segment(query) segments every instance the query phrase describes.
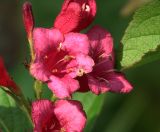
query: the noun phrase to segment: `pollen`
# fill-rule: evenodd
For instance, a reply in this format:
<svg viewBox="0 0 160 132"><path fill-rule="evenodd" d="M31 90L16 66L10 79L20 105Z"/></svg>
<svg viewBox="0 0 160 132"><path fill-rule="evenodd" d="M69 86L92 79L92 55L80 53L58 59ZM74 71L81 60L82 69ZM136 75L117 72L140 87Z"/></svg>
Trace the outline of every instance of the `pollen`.
<svg viewBox="0 0 160 132"><path fill-rule="evenodd" d="M77 73L77 76L81 77L81 75L82 77L84 73L85 73L83 69L81 68L80 68Z"/></svg>
<svg viewBox="0 0 160 132"><path fill-rule="evenodd" d="M44 55L44 59L48 59L48 58L47 54L45 57Z"/></svg>
<svg viewBox="0 0 160 132"><path fill-rule="evenodd" d="M90 12L90 6L85 3L82 5L82 10L88 12Z"/></svg>
<svg viewBox="0 0 160 132"><path fill-rule="evenodd" d="M65 128L61 128L60 132L66 132Z"/></svg>
<svg viewBox="0 0 160 132"><path fill-rule="evenodd" d="M65 61L71 61L69 60L76 58L74 56L66 55L64 58Z"/></svg>
<svg viewBox="0 0 160 132"><path fill-rule="evenodd" d="M57 49L59 51L60 51L62 47L62 43L60 43Z"/></svg>
<svg viewBox="0 0 160 132"><path fill-rule="evenodd" d="M57 73L59 71L57 69L53 69L52 72L53 73Z"/></svg>

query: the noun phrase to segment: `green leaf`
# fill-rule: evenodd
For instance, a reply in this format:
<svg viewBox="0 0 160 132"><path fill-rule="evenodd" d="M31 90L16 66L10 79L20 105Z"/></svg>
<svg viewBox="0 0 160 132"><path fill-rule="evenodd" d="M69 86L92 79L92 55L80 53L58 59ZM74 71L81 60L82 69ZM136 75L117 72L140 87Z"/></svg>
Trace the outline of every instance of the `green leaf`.
<svg viewBox="0 0 160 132"><path fill-rule="evenodd" d="M92 94L94 93L89 92L87 93L81 93L83 94L78 93L74 95L74 99L77 100L79 100L82 104L87 115L87 124L85 130L86 132L90 132L92 129L96 120L96 119L98 116L100 112L103 105L104 100L105 96L104 94L99 96Z"/></svg>
<svg viewBox="0 0 160 132"><path fill-rule="evenodd" d="M120 51L120 64L122 69L124 69L128 68L132 66L141 65L160 59L160 34L160 2L159 0L155 0L155 1L145 5L136 12L134 16L132 21L128 27L122 40L122 47Z"/></svg>
<svg viewBox="0 0 160 132"><path fill-rule="evenodd" d="M20 132L29 131L33 130L31 128L31 123L30 125L29 121L23 111L21 111L21 110L16 104L16 103L11 96L7 95L0 87L0 130L2 130L4 132Z"/></svg>

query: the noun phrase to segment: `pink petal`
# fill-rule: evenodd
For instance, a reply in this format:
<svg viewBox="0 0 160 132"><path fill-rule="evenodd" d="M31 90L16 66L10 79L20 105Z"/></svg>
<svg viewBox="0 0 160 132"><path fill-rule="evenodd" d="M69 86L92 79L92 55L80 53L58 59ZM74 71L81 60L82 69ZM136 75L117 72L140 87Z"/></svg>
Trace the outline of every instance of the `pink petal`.
<svg viewBox="0 0 160 132"><path fill-rule="evenodd" d="M128 81L122 73L114 72L110 72L112 73L107 74L106 78L109 82L108 86L109 90L109 91L119 93L129 93L133 88L133 87Z"/></svg>
<svg viewBox="0 0 160 132"><path fill-rule="evenodd" d="M87 27L93 20L96 14L96 5L95 0L80 0L82 1L76 0L75 1L69 0L65 0L60 13L56 19L54 24L54 28L55 27L61 30L61 32L65 33L72 32L70 31L78 32L83 29Z"/></svg>
<svg viewBox="0 0 160 132"><path fill-rule="evenodd" d="M87 76L88 80L88 84L90 89L93 93L98 94L104 93L108 91L112 92L121 93L128 93L133 89L132 85L128 82L122 73L114 72L109 72L107 73L103 76L96 76L96 79L94 76L96 75L91 74Z"/></svg>
<svg viewBox="0 0 160 132"><path fill-rule="evenodd" d="M55 107L54 112L57 118L60 122L61 126L63 127L66 132L82 132L85 126L86 120L86 116L82 106L80 103L81 102L75 101L60 100L55 103Z"/></svg>
<svg viewBox="0 0 160 132"><path fill-rule="evenodd" d="M41 62L38 61L33 63L32 63L30 67L30 72L32 75L33 76L38 80L45 82L49 80L49 76L51 75L49 71L45 70L45 68L42 62L40 61Z"/></svg>
<svg viewBox="0 0 160 132"><path fill-rule="evenodd" d="M114 67L112 60L108 59L107 59L105 60L104 60L100 62L93 67L93 69L92 73L98 75L99 75L105 72L112 71L113 71L113 67Z"/></svg>
<svg viewBox="0 0 160 132"><path fill-rule="evenodd" d="M94 26L87 34L88 35L91 46L90 54L93 58L95 62L96 63L97 63L106 59L111 59L113 64L114 64L114 57L113 44L113 40L111 34L104 29L98 26Z"/></svg>
<svg viewBox="0 0 160 132"><path fill-rule="evenodd" d="M48 84L48 86L53 92L56 96L57 97L62 99L63 98L70 97L72 93L76 91L79 87L79 85L78 81L75 80L67 76L66 76L62 78L58 78L54 76L51 76L50 79L51 80Z"/></svg>
<svg viewBox="0 0 160 132"><path fill-rule="evenodd" d="M51 102L48 100L38 100L40 101L36 101L32 103L32 118L35 128L34 127L34 132L42 132L44 127L48 127L46 126L47 124L45 123L48 123L49 126L49 124L48 120L49 122L50 118L52 118L54 113L53 112L53 107L54 109L52 102Z"/></svg>
<svg viewBox="0 0 160 132"><path fill-rule="evenodd" d="M78 33L69 33L65 35L65 41L63 42L62 49L67 50L69 52L71 53L69 54L74 54L81 53L88 54L89 50L89 41L87 35Z"/></svg>
<svg viewBox="0 0 160 132"><path fill-rule="evenodd" d="M96 94L98 95L102 93L104 93L108 91L109 91L109 89L106 84L106 83L97 79L92 76L89 75L87 76L88 80L88 85L91 91Z"/></svg>
<svg viewBox="0 0 160 132"><path fill-rule="evenodd" d="M94 60L93 62L92 58L87 55L81 54L77 54L77 55L74 61L73 59L67 66L68 69L71 68L75 69L73 70L74 71L69 74L69 75L74 78L74 77L81 76L84 74L90 73L92 71L94 64Z"/></svg>
<svg viewBox="0 0 160 132"><path fill-rule="evenodd" d="M94 64L94 62L92 58L86 55L80 54L78 56L77 54L76 60L79 66L79 70L81 67L83 69L85 73L90 73L92 71Z"/></svg>
<svg viewBox="0 0 160 132"><path fill-rule="evenodd" d="M61 42L63 42L63 38L64 39L62 34L58 29L52 28L54 29L39 28L35 28L33 32L33 37L34 49L36 53L37 55L38 53L38 55L43 53L52 48L58 47Z"/></svg>

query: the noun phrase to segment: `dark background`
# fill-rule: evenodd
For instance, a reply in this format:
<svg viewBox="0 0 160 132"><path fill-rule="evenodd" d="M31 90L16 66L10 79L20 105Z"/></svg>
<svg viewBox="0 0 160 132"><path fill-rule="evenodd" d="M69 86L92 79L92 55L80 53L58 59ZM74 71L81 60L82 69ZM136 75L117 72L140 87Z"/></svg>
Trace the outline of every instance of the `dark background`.
<svg viewBox="0 0 160 132"><path fill-rule="evenodd" d="M93 132L160 132L160 66L160 62L158 61L146 65L125 71L128 79L133 83L134 89L130 94L125 95L106 93L105 103L96 122L93 127ZM26 69L24 67L23 63L28 56L29 51L28 48L28 44L22 21L22 16L21 7L24 1L22 0L0 0L0 54L4 57L7 68L9 72L14 79L19 85L23 87L23 90L27 98L28 97L34 99L34 95L32 91L33 85L33 80ZM98 12L95 20L92 25L98 24L110 31L114 39L115 49L118 50L119 45L125 30L129 22L132 18L132 14L134 10L139 6L141 6L143 0L132 0L129 5L127 0L97 0ZM61 8L62 0L48 0L44 1L36 0L30 0L33 5L33 10L35 18L35 22L37 27L52 27L55 18ZM49 94L50 94L48 90L45 91Z"/></svg>

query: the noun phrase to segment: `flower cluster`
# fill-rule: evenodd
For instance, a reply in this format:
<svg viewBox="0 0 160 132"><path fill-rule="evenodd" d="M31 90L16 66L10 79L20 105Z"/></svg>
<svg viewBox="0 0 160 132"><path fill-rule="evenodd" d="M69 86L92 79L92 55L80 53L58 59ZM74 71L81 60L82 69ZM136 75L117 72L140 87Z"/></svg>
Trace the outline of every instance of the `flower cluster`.
<svg viewBox="0 0 160 132"><path fill-rule="evenodd" d="M117 72L114 68L115 62L115 58L113 46L113 40L111 34L100 26L93 26L85 35L79 32L84 29L94 20L96 13L96 4L95 0L64 0L61 11L55 20L53 27L49 28L35 27L31 4L27 1L23 6L23 16L25 28L27 33L30 44L32 55L32 60L29 69L31 74L35 79L47 84L49 88L58 99L55 103L48 100L40 100L33 102L32 107L32 117L34 124L34 132L49 132L53 131L57 132L61 131L72 132L82 132L85 125L86 120L86 116L82 106L79 101L67 100L72 98L72 94L77 91L81 92L85 92L90 91L97 95L107 92L107 91L119 93L127 93L131 91L132 87L130 83L126 80L125 76L121 72Z"/></svg>

